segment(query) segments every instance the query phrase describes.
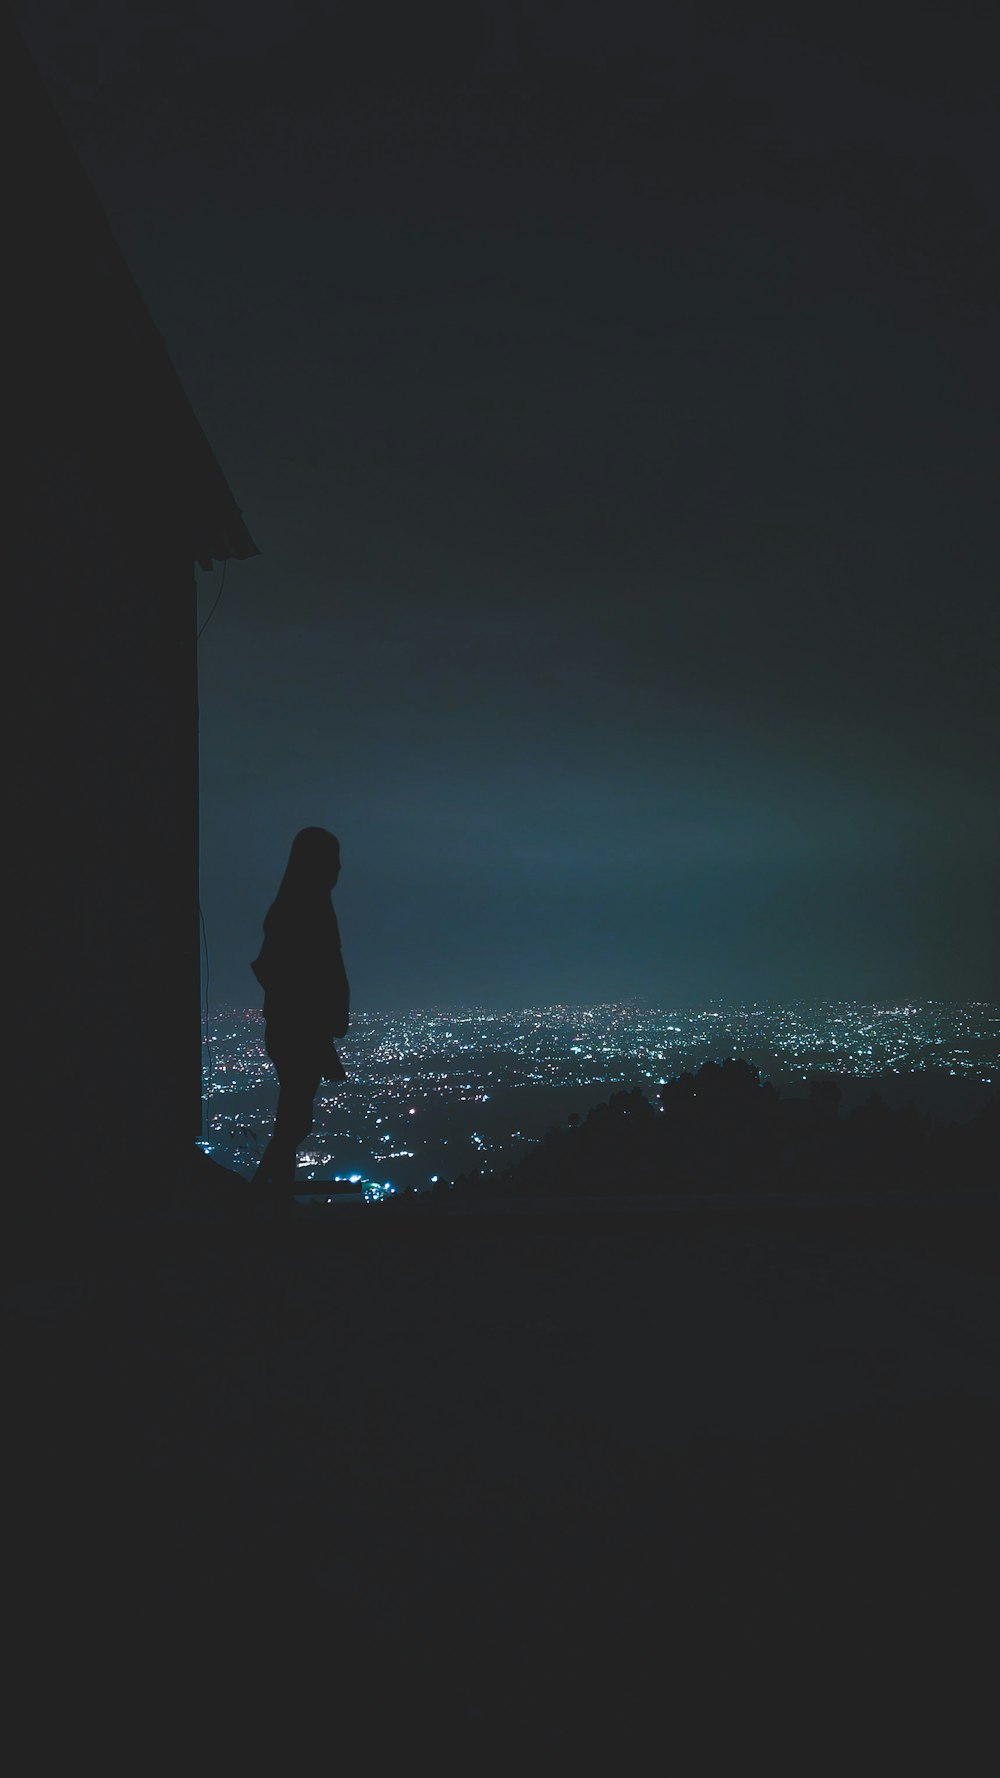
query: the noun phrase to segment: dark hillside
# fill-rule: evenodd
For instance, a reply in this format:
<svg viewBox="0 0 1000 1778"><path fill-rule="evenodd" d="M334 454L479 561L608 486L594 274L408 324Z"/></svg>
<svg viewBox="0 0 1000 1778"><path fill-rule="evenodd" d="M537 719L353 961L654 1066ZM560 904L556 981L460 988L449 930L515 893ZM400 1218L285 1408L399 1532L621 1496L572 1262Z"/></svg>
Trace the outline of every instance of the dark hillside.
<svg viewBox="0 0 1000 1778"><path fill-rule="evenodd" d="M958 1191L989 1186L1000 1177L1000 1097L996 1093L965 1122L944 1122L919 1113L912 1103L891 1105L874 1089L847 1114L841 1110L842 1089L835 1079L822 1075L809 1083L808 1096L783 1096L746 1061L706 1062L695 1075L685 1074L664 1084L653 1103L640 1088L619 1091L561 1129L551 1129L544 1144L524 1157L504 1175L499 1188L509 1194L599 1194L808 1191L889 1192ZM455 1199L498 1191L497 1182L464 1178L455 1181Z"/></svg>

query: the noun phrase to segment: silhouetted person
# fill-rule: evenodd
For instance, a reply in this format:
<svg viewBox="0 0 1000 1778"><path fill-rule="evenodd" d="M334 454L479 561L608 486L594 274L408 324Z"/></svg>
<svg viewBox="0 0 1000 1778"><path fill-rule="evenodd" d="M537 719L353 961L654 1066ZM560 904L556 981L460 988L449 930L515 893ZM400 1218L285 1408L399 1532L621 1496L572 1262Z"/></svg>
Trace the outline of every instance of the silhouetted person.
<svg viewBox="0 0 1000 1778"><path fill-rule="evenodd" d="M296 835L277 895L265 917L263 949L251 966L264 991L265 1046L278 1074L279 1093L274 1132L253 1178L278 1208L290 1208L295 1175L296 1149L312 1129L314 1099L321 1080L342 1081L346 1076L333 1040L345 1034L349 1020L349 986L342 959L339 930L330 895L341 870L338 838L320 827L307 827Z"/></svg>

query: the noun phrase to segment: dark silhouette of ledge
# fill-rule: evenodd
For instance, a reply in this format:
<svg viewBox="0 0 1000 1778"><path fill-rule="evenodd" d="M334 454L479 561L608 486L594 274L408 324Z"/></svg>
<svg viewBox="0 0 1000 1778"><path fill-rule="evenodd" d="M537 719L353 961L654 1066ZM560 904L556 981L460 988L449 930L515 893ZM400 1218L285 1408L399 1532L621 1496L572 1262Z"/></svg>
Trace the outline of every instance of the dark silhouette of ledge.
<svg viewBox="0 0 1000 1778"><path fill-rule="evenodd" d="M992 1698L987 1625L1000 1577L994 1518L1000 1472L996 1221L963 1234L957 1217L910 1240L905 1219L858 1213L837 1223L741 1214L706 1222L677 1215L390 1215L380 1206L274 1231L230 1222L136 1222L61 1255L62 1272L5 1281L6 1502L17 1545L6 1576L8 1614L24 1647L45 1647L46 1670L126 1689L135 1666L173 1676L180 1660L201 1662L215 1687L231 1661L244 1689L286 1674L299 1697L334 1713L338 1748L378 1745L381 1727L531 1736L535 1749L583 1748L629 1732L679 1735L690 1703L782 1692L785 1715L810 1683L835 1687L839 1721L861 1700L932 1684L943 1697L959 1682Z"/></svg>
<svg viewBox="0 0 1000 1778"><path fill-rule="evenodd" d="M1000 1586L994 1507L1000 1482L1000 1202L993 1186L922 1193L751 1190L459 1197L335 1210L274 1228L246 1214L247 1182L201 1156L154 1208L145 1192L57 1244L51 1233L5 1254L0 1303L6 1333L7 1521L18 1528L6 1598L25 1645L43 1643L49 1668L122 1687L157 1647L171 1675L181 1649L219 1684L230 1663L240 1688L279 1683L335 1712L338 1749L372 1753L386 1724L437 1737L504 1734L553 1755L620 1749L624 1719L636 1740L700 1733L720 1709L779 1696L785 1723L799 1701L835 1690L839 1722L886 1717L903 1748L917 1692L962 1699L963 1725L993 1703L991 1614ZM631 1095L620 1116L656 1128ZM602 1136L619 1127L614 1109L592 1125Z"/></svg>

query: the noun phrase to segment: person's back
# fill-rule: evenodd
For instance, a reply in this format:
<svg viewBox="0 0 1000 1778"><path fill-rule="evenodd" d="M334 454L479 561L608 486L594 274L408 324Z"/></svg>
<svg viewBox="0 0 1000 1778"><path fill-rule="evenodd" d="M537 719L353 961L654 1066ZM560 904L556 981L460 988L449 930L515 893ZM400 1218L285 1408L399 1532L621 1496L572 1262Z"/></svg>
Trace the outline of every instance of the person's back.
<svg viewBox="0 0 1000 1778"><path fill-rule="evenodd" d="M264 990L263 1013L268 1024L278 1028L321 1028L330 1037L344 1036L348 1025L349 989L342 957L339 927L328 893L313 902L276 900L265 919L263 948L251 967Z"/></svg>

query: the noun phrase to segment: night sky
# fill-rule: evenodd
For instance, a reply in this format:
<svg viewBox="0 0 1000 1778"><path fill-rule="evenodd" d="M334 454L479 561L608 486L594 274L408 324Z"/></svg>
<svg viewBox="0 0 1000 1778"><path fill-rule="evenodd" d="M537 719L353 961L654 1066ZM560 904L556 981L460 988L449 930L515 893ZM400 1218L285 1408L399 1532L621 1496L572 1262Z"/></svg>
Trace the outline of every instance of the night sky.
<svg viewBox="0 0 1000 1778"><path fill-rule="evenodd" d="M356 1008L642 999L668 1005L787 997L980 998L1000 993L996 931L998 247L996 98L988 7L911 14L904 37L899 7L457 0L450 6L165 0L152 12L120 0L23 0L14 9L262 554L234 564L201 642L203 899L215 1002L258 1000L248 967L294 831L318 823L341 835L344 867L336 899ZM218 592L220 570L199 577L202 621Z"/></svg>

